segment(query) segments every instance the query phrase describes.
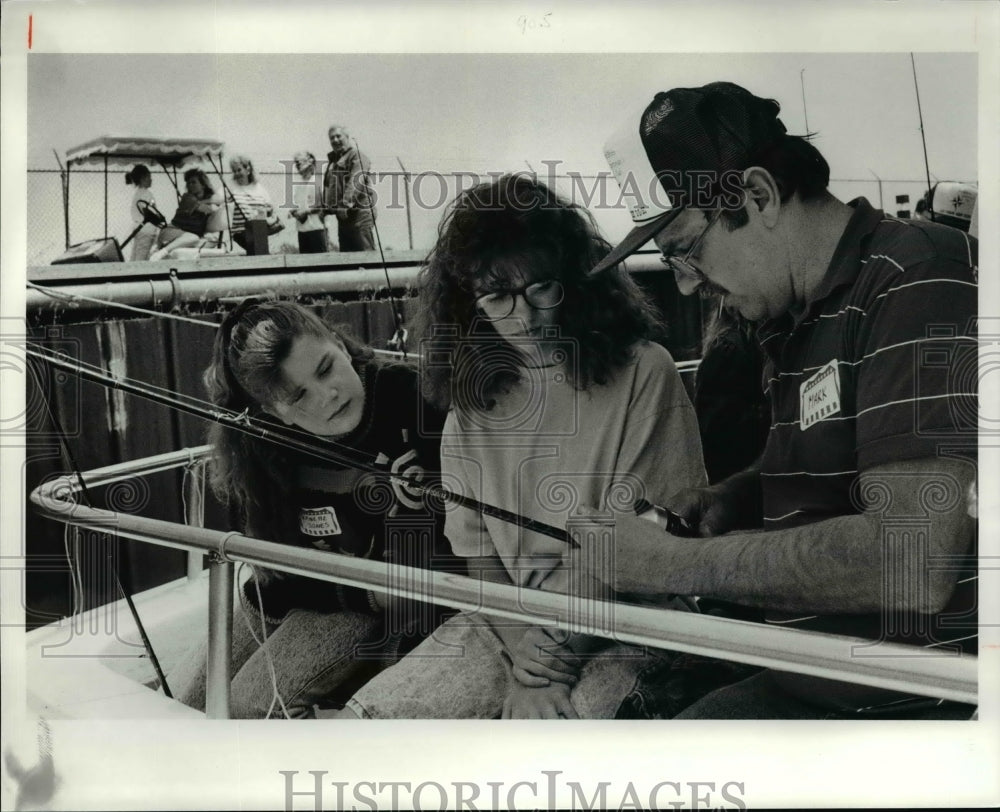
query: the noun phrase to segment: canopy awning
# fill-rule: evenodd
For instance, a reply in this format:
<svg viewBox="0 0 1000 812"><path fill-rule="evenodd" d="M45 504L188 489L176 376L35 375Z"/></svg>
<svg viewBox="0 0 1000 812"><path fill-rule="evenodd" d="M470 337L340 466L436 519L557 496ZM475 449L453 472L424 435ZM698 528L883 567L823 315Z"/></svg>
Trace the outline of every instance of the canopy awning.
<svg viewBox="0 0 1000 812"><path fill-rule="evenodd" d="M146 160L177 167L189 160L218 158L222 153L224 142L214 139L178 138L125 137L104 135L67 150L67 164L96 164L103 165L105 161L126 163Z"/></svg>

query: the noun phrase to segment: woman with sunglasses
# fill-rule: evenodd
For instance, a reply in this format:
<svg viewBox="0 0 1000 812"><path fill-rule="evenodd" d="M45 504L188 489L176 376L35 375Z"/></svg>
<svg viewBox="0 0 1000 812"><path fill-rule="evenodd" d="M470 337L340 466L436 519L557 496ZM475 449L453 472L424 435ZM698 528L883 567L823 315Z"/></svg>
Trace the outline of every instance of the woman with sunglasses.
<svg viewBox="0 0 1000 812"><path fill-rule="evenodd" d="M421 402L416 369L405 363L378 361L372 352L295 302L249 299L229 315L218 333L212 362L205 376L211 399L217 406L293 432L312 447L321 447L318 437L386 472L390 471L427 484L436 483L442 413ZM353 687L431 631L442 613L431 604L396 601L376 592L259 568L241 587L233 627L231 711L232 718L312 717L313 705L345 700ZM209 436L216 450L210 475L214 492L229 507L236 528L256 538L422 568L448 561L448 546L442 535L442 511L417 488L342 462L326 460L213 423ZM170 675L185 704L204 709L206 648L200 644L178 674Z"/></svg>
<svg viewBox="0 0 1000 812"><path fill-rule="evenodd" d="M450 407L441 444L444 486L558 528L571 524L576 507L622 511L641 498L659 504L682 487L706 482L695 415L668 351L652 342L660 329L653 308L622 267L591 278L587 272L610 250L590 216L526 175L508 175L460 194L440 228L438 241L420 278L425 395L440 407ZM648 659L639 649L599 639L561 634L560 630L463 613L445 623L410 655L363 687L346 705L356 716L377 718L612 718ZM446 535L474 578L551 591L587 591L564 566L567 543L459 506L447 512Z"/></svg>

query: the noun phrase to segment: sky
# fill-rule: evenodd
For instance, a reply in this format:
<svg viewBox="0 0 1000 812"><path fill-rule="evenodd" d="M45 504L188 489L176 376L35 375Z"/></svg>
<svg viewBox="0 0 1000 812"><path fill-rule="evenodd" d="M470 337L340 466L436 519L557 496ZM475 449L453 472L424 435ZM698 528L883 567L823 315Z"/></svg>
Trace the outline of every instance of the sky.
<svg viewBox="0 0 1000 812"><path fill-rule="evenodd" d="M963 0L829 0L823 3L719 0L615 3L521 0L517 3L287 2L51 2L7 0L2 19L3 148L0 300L5 329L23 330L23 277L30 210L24 167L56 168L54 155L102 134L216 137L264 165L304 148L324 152L329 123L346 123L380 170L390 169L398 156L410 170L515 170L553 159L581 172L604 171L601 146L624 115L645 105L657 90L727 79L780 101L789 132L804 132L806 116L836 179L874 178L858 192L875 194L874 177L921 180L924 169L910 55L914 51L931 173L939 179L980 180L985 222L996 222L1000 70L998 4ZM298 726L122 724L54 726L62 753L76 745L102 795L74 796L68 808L108 808L115 797L138 792L119 808L278 808L283 802L279 770L328 770L327 779L542 780L541 769L588 781L741 781L751 807L995 805L997 797L996 695L983 691L982 714L990 724L950 727L852 725L850 730L804 724L616 726L587 722L566 726L426 725L358 727L347 735L332 723ZM34 744L34 724L23 724L24 674L16 669L16 634L4 628L4 736ZM0 458L5 520L0 526L5 555L19 550L22 452L5 440ZM980 506L987 526L1000 517L997 455L982 453ZM22 372L4 343L1 429L15 423ZM984 331L997 309L997 274L982 279ZM998 424L996 375L983 372L985 419ZM997 235L987 228L981 242L983 267L996 268ZM1000 590L982 590L983 611L996 613Z"/></svg>
<svg viewBox="0 0 1000 812"><path fill-rule="evenodd" d="M524 161L559 160L580 171L604 170L602 144L619 120L647 103L656 91L722 80L736 81L759 95L778 99L788 131L803 134L807 122L838 177L916 178L924 175L916 92L909 53L848 54L350 54L31 54L28 77L28 157L32 168L54 167L53 150L60 153L101 134L212 137L263 162L286 159L299 148L327 151L326 129L331 122L345 123L381 169L397 168L396 156L411 170L525 168ZM921 53L915 59L931 171L941 179L975 180L977 65L973 54Z"/></svg>
<svg viewBox="0 0 1000 812"><path fill-rule="evenodd" d="M246 153L265 174L283 171L293 153L306 148L321 157L330 148L326 136L330 123L346 124L377 171L489 173L532 169L544 175L607 173L602 144L621 119L637 115L658 90L728 79L778 101L789 133L815 132L815 142L832 167L832 191L847 201L862 194L891 211L912 209L913 203L895 205L896 194L908 194L913 202L927 186L913 69L916 65L931 179L977 180L977 63L972 53L919 53L912 62L909 53L670 54L654 53L273 54L223 53L165 54L32 53L28 60L27 109L27 158L30 169L56 168L69 149L102 135L215 138L224 141L227 154ZM408 221L402 209L381 206L380 238L386 248L431 248L445 204L454 197L456 186L429 175L414 182L414 194L421 202ZM30 175L28 264L46 264L64 250L65 236L56 175ZM95 177L71 182L71 243L104 235L103 182ZM122 241L131 230L129 188L116 176L109 184L109 231ZM621 239L631 226L625 205L590 207L610 240ZM167 216L171 216L173 191L165 179L154 177L154 194ZM274 200L282 195L282 177L262 175ZM378 188L381 196L402 199L398 178ZM294 230L288 229L271 242L294 242ZM567 181L555 182L562 194L574 193Z"/></svg>

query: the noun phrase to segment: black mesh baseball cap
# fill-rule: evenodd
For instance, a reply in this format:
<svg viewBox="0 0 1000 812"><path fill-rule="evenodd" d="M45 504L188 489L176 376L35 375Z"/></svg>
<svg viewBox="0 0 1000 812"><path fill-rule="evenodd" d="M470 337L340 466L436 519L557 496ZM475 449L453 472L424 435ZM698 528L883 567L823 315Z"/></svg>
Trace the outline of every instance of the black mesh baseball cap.
<svg viewBox="0 0 1000 812"><path fill-rule="evenodd" d="M634 201L629 210L636 227L590 273L598 273L616 264L637 250L689 206L707 207L723 193L725 176L751 166L755 157L774 144L787 130L778 117L780 106L775 100L759 98L740 86L727 82L716 82L697 88L680 88L658 93L637 118L632 115L605 144L605 156L622 190L622 197Z"/></svg>

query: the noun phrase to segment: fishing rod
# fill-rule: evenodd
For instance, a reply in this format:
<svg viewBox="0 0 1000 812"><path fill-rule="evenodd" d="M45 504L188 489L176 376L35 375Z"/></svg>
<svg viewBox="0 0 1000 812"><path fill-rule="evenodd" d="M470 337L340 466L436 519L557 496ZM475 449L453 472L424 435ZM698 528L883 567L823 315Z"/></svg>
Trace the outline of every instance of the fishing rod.
<svg viewBox="0 0 1000 812"><path fill-rule="evenodd" d="M124 599L138 631L144 648L166 697L173 698L168 682L131 595L124 587L119 576L117 567L112 565L110 568L117 591ZM52 408L47 395L42 392L42 403L57 433L63 453L72 471L76 474L80 487L80 492L85 505L93 507L94 503L75 457L68 443L66 433L58 416ZM38 355L28 352L37 359ZM72 567L74 562L70 561Z"/></svg>
<svg viewBox="0 0 1000 812"><path fill-rule="evenodd" d="M79 302L86 302L101 305L110 309L118 309L143 315L218 330L221 325L215 322L191 318L173 313L156 311L126 304L112 300L93 297L78 293L64 291L28 281L25 287L37 291L54 300L71 304ZM419 354L405 354L401 351L371 347L371 351L376 354L397 358L401 358L405 361L421 358Z"/></svg>
<svg viewBox="0 0 1000 812"><path fill-rule="evenodd" d="M111 376L99 368L50 349L30 345L25 347L25 354L101 386L135 395L184 413L205 419L263 440L288 447L305 454L394 481L428 496L461 506L561 541L574 547L578 546L566 530L451 491L440 485L424 483L412 475L390 472L368 455L330 439L269 424L251 416L248 409L238 413L216 406L207 406L204 401L174 393L167 394L157 387L123 378Z"/></svg>
<svg viewBox="0 0 1000 812"><path fill-rule="evenodd" d="M364 191L368 205L368 209L372 219L372 227L376 240L382 267L384 273L394 321L394 335L389 341L389 347L398 350L406 361L408 332L405 328L403 316L392 290L387 264L378 226L375 208L375 193L374 184L371 177L370 164L366 168L357 138L351 137L364 181Z"/></svg>
<svg viewBox="0 0 1000 812"><path fill-rule="evenodd" d="M805 68L800 69L800 81L802 100L806 134L809 134L808 116L807 112L805 88L804 87L804 74Z"/></svg>
<svg viewBox="0 0 1000 812"><path fill-rule="evenodd" d="M924 128L919 90L917 82L917 74L915 66L914 53L910 52L912 70L914 82L923 152L927 184L927 208L931 221L935 221L935 217L933 207L933 195L929 167L925 134Z"/></svg>

